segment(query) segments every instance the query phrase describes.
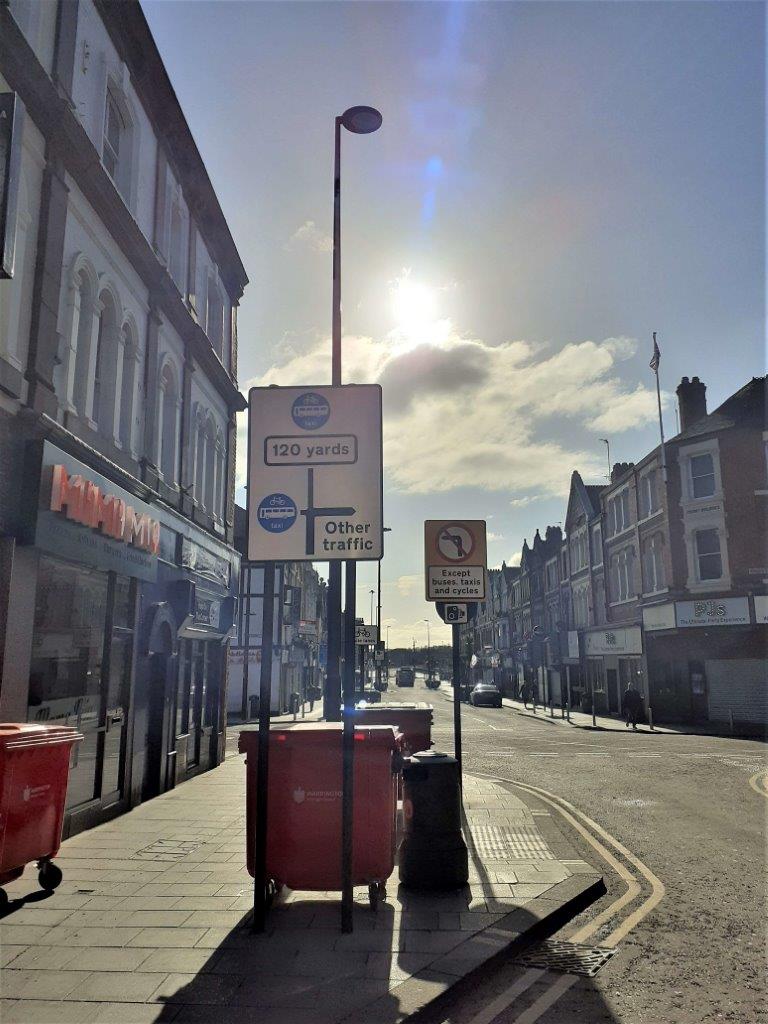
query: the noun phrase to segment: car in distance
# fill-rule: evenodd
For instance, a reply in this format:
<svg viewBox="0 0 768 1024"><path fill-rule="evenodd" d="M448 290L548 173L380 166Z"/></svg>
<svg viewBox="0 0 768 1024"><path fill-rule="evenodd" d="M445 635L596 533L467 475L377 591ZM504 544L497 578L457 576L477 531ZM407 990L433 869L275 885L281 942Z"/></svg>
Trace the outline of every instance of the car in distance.
<svg viewBox="0 0 768 1024"><path fill-rule="evenodd" d="M495 685L486 683L480 683L475 685L470 694L470 704L474 706L485 706L502 708L502 698L501 693Z"/></svg>
<svg viewBox="0 0 768 1024"><path fill-rule="evenodd" d="M401 667L397 669L396 676L396 685L400 687L413 687L415 682L415 672L413 668L409 667Z"/></svg>

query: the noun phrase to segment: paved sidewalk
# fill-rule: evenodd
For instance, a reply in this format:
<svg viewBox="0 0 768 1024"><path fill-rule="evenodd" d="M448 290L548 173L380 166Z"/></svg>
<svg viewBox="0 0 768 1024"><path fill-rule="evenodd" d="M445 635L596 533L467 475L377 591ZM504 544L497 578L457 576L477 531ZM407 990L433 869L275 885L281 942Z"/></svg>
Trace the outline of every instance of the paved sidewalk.
<svg viewBox="0 0 768 1024"><path fill-rule="evenodd" d="M537 705L535 714L530 707L526 709L522 701L515 700L504 697L503 701L504 705L526 716L559 724L584 729L606 731L616 731L625 732L629 731L624 720L609 716L601 715L595 715L595 725L591 713L587 713L571 710L569 719L562 716L561 708L555 706L552 714L549 708L542 705ZM648 732L652 731L660 734L679 734L682 730L654 725L653 731L647 723L639 723L638 731Z"/></svg>
<svg viewBox="0 0 768 1024"><path fill-rule="evenodd" d="M549 815L535 811L505 787L477 777L465 777L466 834L471 858L470 886L443 896L407 893L391 877L387 902L374 914L367 905L367 889L356 890L355 934L341 935L338 892L285 892L270 912L268 935L251 934L252 881L244 868L244 759L237 754L215 769L109 823L66 841L58 859L65 881L52 896L40 898L33 869L6 888L12 902L0 927L2 960L0 1019L6 1024L93 1024L145 1024L155 1021L280 1024L334 1024L342 1020L389 1024L404 1020L497 954L507 951L602 894L602 880L587 863L577 858Z"/></svg>

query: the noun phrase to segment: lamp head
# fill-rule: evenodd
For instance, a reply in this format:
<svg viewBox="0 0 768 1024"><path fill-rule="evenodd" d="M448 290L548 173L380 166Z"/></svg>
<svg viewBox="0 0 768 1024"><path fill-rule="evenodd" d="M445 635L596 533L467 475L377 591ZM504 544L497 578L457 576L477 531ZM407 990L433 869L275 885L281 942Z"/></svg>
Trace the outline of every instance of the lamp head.
<svg viewBox="0 0 768 1024"><path fill-rule="evenodd" d="M362 105L349 108L341 115L341 122L348 131L358 134L368 134L376 131L381 126L383 119L381 113L373 107Z"/></svg>

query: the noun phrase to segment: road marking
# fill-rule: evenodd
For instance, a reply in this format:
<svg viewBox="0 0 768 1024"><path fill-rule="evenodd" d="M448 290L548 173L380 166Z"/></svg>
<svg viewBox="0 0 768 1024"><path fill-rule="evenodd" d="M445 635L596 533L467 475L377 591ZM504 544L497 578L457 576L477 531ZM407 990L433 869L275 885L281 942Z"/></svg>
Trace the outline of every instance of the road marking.
<svg viewBox="0 0 768 1024"><path fill-rule="evenodd" d="M616 945L654 909L664 897L665 889L662 881L619 841L594 821L563 798L542 789L510 779L485 775L511 784L533 794L554 809L574 827L584 839L616 873L627 887L625 892L599 914L570 937L570 941L583 942L597 932L600 927L637 898L642 890L637 880L603 843L587 830L588 826L637 870L651 886L651 893L638 908L620 923L601 944ZM575 975L560 975L531 1006L515 1019L514 1024L534 1024L567 991L579 980ZM516 993L514 984L494 1001L494 1006L500 1005L506 996L507 1002L496 1011L496 1015L508 1007L520 993ZM489 1024L494 1018L481 1014L471 1020L470 1024Z"/></svg>
<svg viewBox="0 0 768 1024"><path fill-rule="evenodd" d="M753 789L764 797L768 798L768 769L764 769L753 776L749 779L749 784Z"/></svg>
<svg viewBox="0 0 768 1024"><path fill-rule="evenodd" d="M546 971L542 969L537 969L530 968L522 976L471 1019L470 1024L489 1024L516 999L533 985ZM449 1018L444 1024L450 1024Z"/></svg>
<svg viewBox="0 0 768 1024"><path fill-rule="evenodd" d="M514 1024L535 1024L548 1009L552 1006L579 980L577 975L565 974L557 978L528 1009L515 1019Z"/></svg>

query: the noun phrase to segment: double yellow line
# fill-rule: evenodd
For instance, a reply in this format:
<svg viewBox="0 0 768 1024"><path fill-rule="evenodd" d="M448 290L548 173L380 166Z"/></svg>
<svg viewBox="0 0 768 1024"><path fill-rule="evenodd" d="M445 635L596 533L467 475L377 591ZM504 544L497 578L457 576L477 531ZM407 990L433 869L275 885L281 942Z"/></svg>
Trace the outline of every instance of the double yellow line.
<svg viewBox="0 0 768 1024"><path fill-rule="evenodd" d="M634 868L650 886L650 893L637 908L619 923L600 945L615 946L660 903L665 894L665 887L659 878L618 840L594 821L563 798L534 786L498 776L485 775L498 781L509 783L537 797L554 810L570 824L620 878L626 887L622 895L570 937L569 941L581 943L593 936L603 925L636 900L642 894L642 887L636 876L616 857L617 853ZM471 1020L470 1024L489 1024L547 972L540 969L529 969L526 973ZM575 975L565 974L556 978L548 988L520 1015L515 1019L514 1024L533 1024L580 979Z"/></svg>
<svg viewBox="0 0 768 1024"><path fill-rule="evenodd" d="M749 779L749 784L753 789L764 797L768 798L768 768L766 768L757 773Z"/></svg>

